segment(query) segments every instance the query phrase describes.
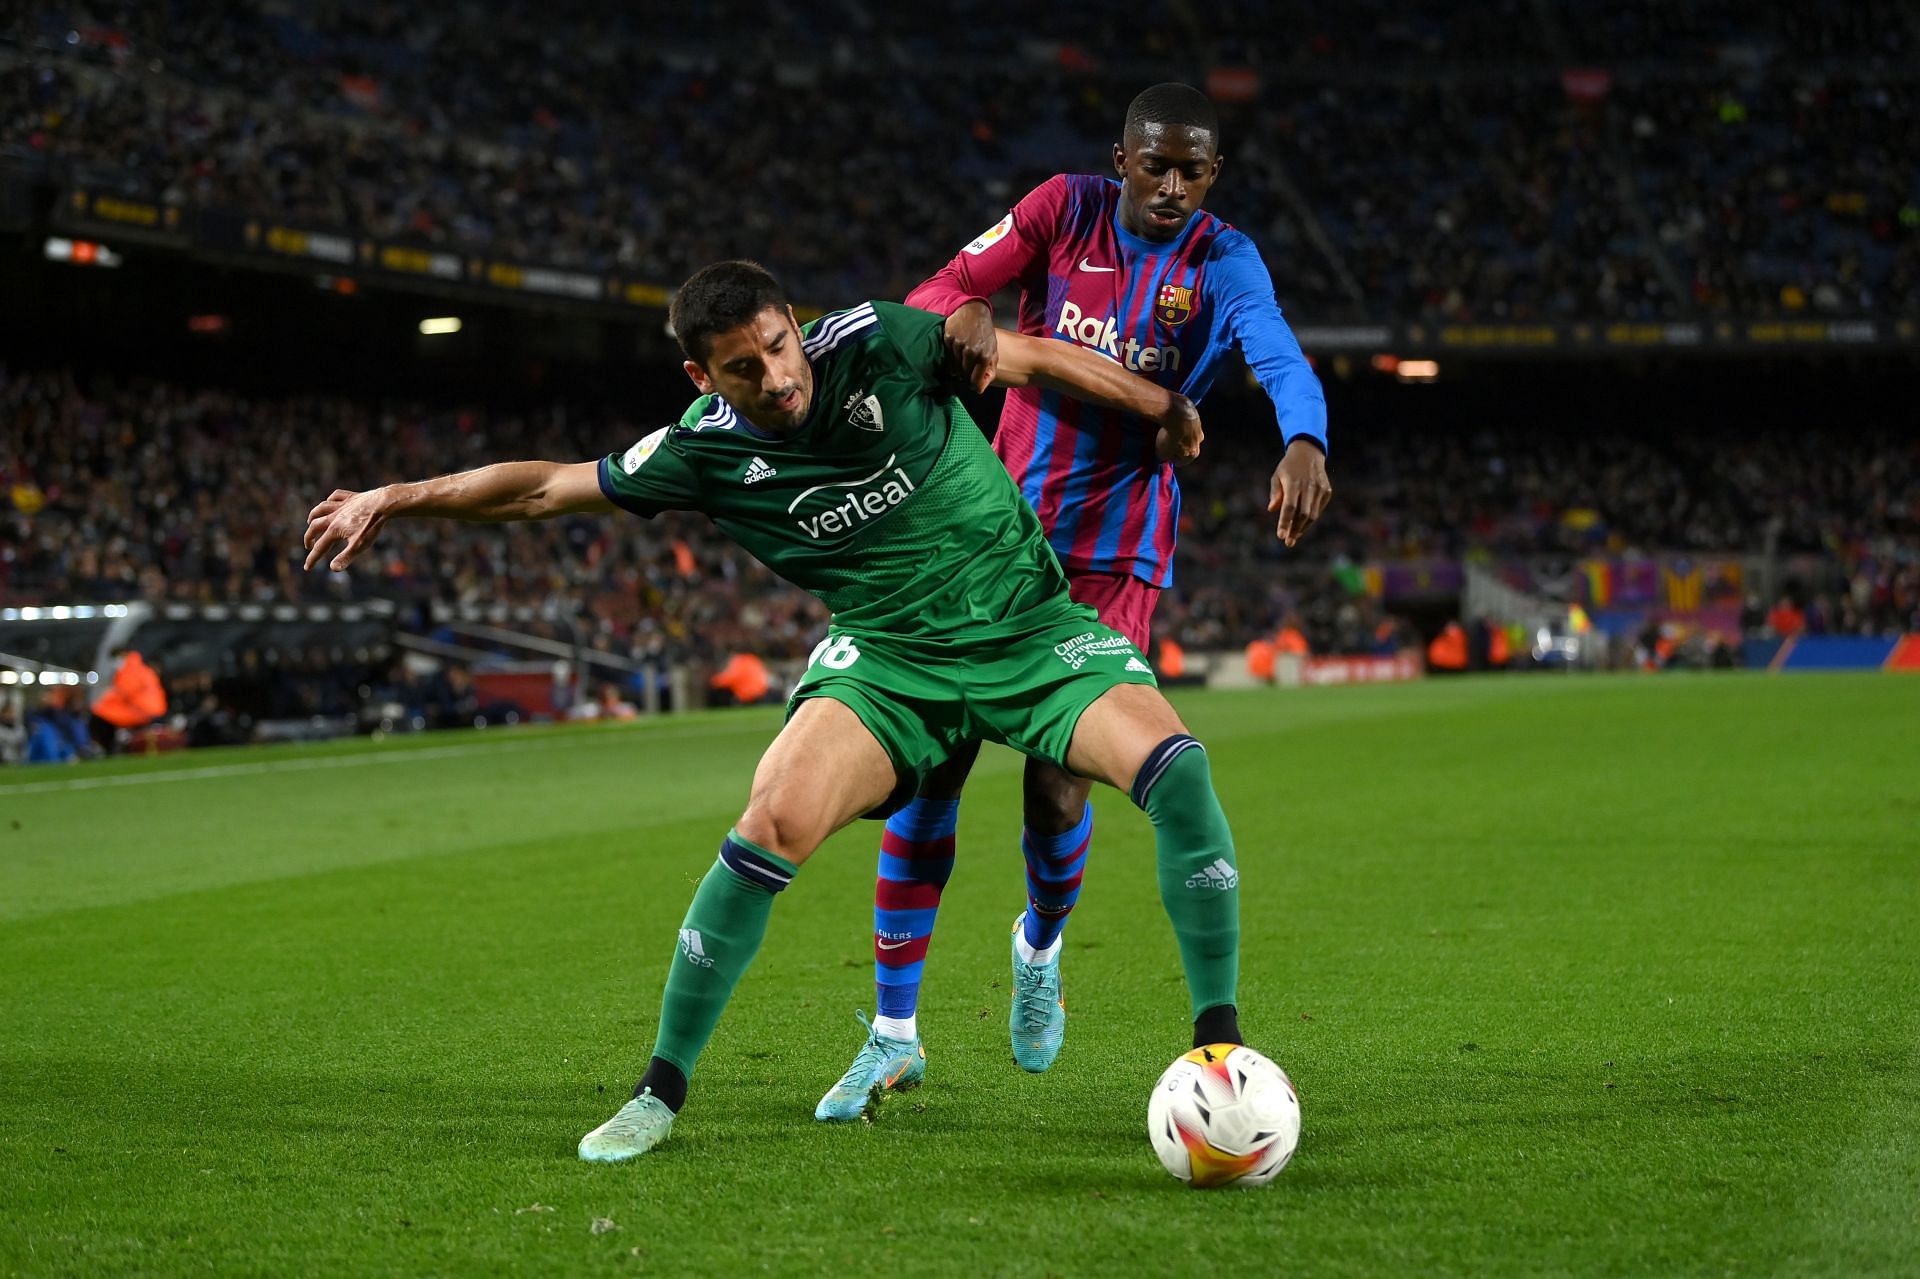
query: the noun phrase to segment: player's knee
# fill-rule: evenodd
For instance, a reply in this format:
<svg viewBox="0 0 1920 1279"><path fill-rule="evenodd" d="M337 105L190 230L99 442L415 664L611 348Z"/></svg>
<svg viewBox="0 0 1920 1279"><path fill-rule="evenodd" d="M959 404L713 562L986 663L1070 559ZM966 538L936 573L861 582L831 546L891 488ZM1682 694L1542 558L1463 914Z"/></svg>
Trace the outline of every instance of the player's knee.
<svg viewBox="0 0 1920 1279"><path fill-rule="evenodd" d="M1193 818L1195 806L1203 800L1207 807L1218 808L1206 750L1198 740L1185 733L1176 733L1163 738L1146 755L1133 777L1129 793L1135 804L1152 815L1156 823Z"/></svg>
<svg viewBox="0 0 1920 1279"><path fill-rule="evenodd" d="M798 865L805 861L824 839L827 832L822 829L817 818L809 816L796 804L787 801L777 795L753 796L734 829L743 838Z"/></svg>
<svg viewBox="0 0 1920 1279"><path fill-rule="evenodd" d="M1044 835L1057 835L1073 829L1081 821L1090 789L1089 783L1055 766L1033 760L1026 771L1023 802L1025 823L1031 830Z"/></svg>

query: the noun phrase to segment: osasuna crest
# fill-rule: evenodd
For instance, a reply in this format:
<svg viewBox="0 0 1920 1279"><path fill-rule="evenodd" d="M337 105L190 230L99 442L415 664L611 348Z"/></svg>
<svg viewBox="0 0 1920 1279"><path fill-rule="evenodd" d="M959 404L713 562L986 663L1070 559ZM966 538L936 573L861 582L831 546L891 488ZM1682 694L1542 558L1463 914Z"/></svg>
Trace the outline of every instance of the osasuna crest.
<svg viewBox="0 0 1920 1279"><path fill-rule="evenodd" d="M1157 296L1154 311L1156 318L1169 326L1177 327L1191 317L1193 302L1193 288L1169 283L1161 286Z"/></svg>
<svg viewBox="0 0 1920 1279"><path fill-rule="evenodd" d="M1010 211L1005 217L965 247L964 252L970 255L978 255L984 252L1007 233L1012 228L1014 214Z"/></svg>
<svg viewBox="0 0 1920 1279"><path fill-rule="evenodd" d="M877 433L884 431L884 417L877 396L869 394L855 401L855 397L848 397L848 416L851 424L861 429Z"/></svg>

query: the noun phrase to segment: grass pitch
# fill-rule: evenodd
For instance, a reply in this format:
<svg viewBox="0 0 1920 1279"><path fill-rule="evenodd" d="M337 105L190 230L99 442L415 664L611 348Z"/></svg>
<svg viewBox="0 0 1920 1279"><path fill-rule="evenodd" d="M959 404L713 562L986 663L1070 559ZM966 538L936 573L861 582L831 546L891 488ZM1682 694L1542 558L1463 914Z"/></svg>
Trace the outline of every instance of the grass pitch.
<svg viewBox="0 0 1920 1279"><path fill-rule="evenodd" d="M1887 676L1527 679L1181 697L1235 827L1244 882L1243 1025L1299 1084L1306 1128L1295 1163L1266 1190L1193 1193L1163 1175L1143 1133L1149 1086L1187 1041L1186 1007L1172 938L1156 900L1149 825L1120 795L1101 793L1085 896L1066 937L1067 1047L1051 1073L1023 1075L1007 1049L1008 926L1020 905L1016 757L989 749L962 810L959 863L933 945L921 1018L931 1060L927 1086L888 1101L872 1125L817 1126L810 1109L861 1042L853 1008L871 1008L870 899L878 827L865 823L832 840L777 903L768 940L703 1061L672 1142L633 1166L584 1166L573 1144L623 1101L646 1052L679 917L734 815L777 714L739 711L619 728L471 734L326 749L233 751L0 778L0 1271L23 1274L1279 1274L1913 1274L1920 1230L1920 680Z"/></svg>

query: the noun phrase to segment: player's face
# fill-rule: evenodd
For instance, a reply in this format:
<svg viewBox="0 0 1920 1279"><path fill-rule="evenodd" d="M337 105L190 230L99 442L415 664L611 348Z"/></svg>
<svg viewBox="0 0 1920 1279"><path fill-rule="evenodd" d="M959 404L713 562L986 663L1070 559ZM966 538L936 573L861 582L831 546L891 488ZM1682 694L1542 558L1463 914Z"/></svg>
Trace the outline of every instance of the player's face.
<svg viewBox="0 0 1920 1279"><path fill-rule="evenodd" d="M766 308L745 324L715 336L704 366L689 360L682 366L701 393L716 393L755 427L771 434L786 435L797 431L807 419L814 390L812 371L803 351L803 337L790 307Z"/></svg>
<svg viewBox="0 0 1920 1279"><path fill-rule="evenodd" d="M1164 242L1176 239L1201 206L1220 169L1221 162L1210 133L1186 126L1168 126L1149 123L1114 147L1114 164L1123 186L1121 222L1128 231L1151 241Z"/></svg>

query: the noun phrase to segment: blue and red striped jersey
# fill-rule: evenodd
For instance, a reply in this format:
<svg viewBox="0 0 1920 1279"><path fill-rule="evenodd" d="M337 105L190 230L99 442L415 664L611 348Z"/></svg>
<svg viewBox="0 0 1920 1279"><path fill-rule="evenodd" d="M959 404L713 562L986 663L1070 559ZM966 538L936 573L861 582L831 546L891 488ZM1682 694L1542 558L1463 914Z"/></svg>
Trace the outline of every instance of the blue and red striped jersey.
<svg viewBox="0 0 1920 1279"><path fill-rule="evenodd" d="M1019 331L1096 348L1135 372L1200 401L1212 384L1225 354L1237 344L1274 404L1285 442L1305 435L1326 448L1326 409L1320 385L1280 312L1265 265L1247 236L1202 209L1172 242L1158 243L1135 236L1119 225L1120 184L1101 176L1059 175L1042 184L906 299L910 305L945 314L1019 283ZM1056 554L1071 571L1129 573L1159 588L1170 585L1181 498L1174 469L1156 457L1152 424L1035 387L1010 389L993 446L1038 515Z"/></svg>

